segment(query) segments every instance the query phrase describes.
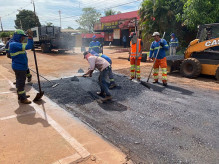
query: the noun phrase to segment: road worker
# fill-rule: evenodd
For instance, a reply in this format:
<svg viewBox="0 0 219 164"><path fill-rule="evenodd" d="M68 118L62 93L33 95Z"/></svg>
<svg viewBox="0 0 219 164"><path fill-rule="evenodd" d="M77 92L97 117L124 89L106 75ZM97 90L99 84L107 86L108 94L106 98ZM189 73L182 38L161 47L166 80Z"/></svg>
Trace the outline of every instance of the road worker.
<svg viewBox="0 0 219 164"><path fill-rule="evenodd" d="M91 50L91 54L97 56L101 57L108 61L110 64L109 75L108 75L110 80L110 84L109 89L112 89L116 87L116 86L113 74L112 69L112 61L109 57L105 55L100 53L101 54L97 54L95 51Z"/></svg>
<svg viewBox="0 0 219 164"><path fill-rule="evenodd" d="M9 50L9 43L10 43L12 39L8 38L8 40L5 47L6 51L7 57L11 59L11 56ZM28 83L29 82L31 82L32 78L32 73L31 75L30 71L28 67L26 75ZM13 83L16 84L16 82Z"/></svg>
<svg viewBox="0 0 219 164"><path fill-rule="evenodd" d="M9 52L11 56L12 60L12 68L15 73L16 79L16 85L18 96L18 100L22 103L26 104L30 104L32 102L26 98L30 97L26 95L25 88L25 83L28 67L28 62L27 55L25 50L32 49L33 47L33 40L32 35L33 37L33 32L29 30L28 31L28 39L27 44L23 43L22 43L27 36L24 32L24 31L19 29L15 31L15 32L12 39L9 44Z"/></svg>
<svg viewBox="0 0 219 164"><path fill-rule="evenodd" d="M154 70L153 74L154 78L154 83L158 83L159 67L161 67L162 71L162 78L163 86L167 86L167 66L166 55L165 51L169 49L169 47L165 39L161 39L160 37L160 33L158 32L154 32L152 36L153 36L155 41L153 41L151 45L150 50L149 60L154 60L159 49L160 47L160 50L157 56L156 62L155 62L154 66Z"/></svg>
<svg viewBox="0 0 219 164"><path fill-rule="evenodd" d="M170 43L169 47L170 45L170 56L175 55L176 55L176 50L178 46L178 40L173 32L171 35L171 39L169 45Z"/></svg>
<svg viewBox="0 0 219 164"><path fill-rule="evenodd" d="M142 56L142 49L143 43L141 39L138 39L136 33L132 32L130 36L131 39L130 44L130 65L131 63L130 75L131 77L130 78L131 80L135 78L137 78L137 79L139 82L141 77L140 74L140 64ZM137 55L136 53L137 50Z"/></svg>
<svg viewBox="0 0 219 164"><path fill-rule="evenodd" d="M91 50L92 50L99 54L99 53L103 52L101 50L101 45L99 41L96 41L96 35L93 35L92 40L89 45L89 50L87 51L91 52Z"/></svg>
<svg viewBox="0 0 219 164"><path fill-rule="evenodd" d="M99 79L99 83L101 91L96 93L100 96L105 98L101 100L106 101L113 99L109 91L108 86L106 81L106 77L108 76L110 68L110 63L108 61L101 57L92 55L89 51L85 51L87 52L84 52L84 57L88 62L90 66L90 67L87 73L86 73L82 76L88 76L92 77L92 74L96 67L100 72Z"/></svg>

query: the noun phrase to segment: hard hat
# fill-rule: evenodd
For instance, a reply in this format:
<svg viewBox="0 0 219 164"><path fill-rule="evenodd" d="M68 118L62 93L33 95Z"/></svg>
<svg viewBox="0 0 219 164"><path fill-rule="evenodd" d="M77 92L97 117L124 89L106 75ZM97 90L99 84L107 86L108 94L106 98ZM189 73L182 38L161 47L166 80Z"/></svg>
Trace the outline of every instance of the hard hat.
<svg viewBox="0 0 219 164"><path fill-rule="evenodd" d="M26 36L27 38L27 36L24 32L23 30L19 29L17 29L14 33L14 34Z"/></svg>
<svg viewBox="0 0 219 164"><path fill-rule="evenodd" d="M155 36L160 36L160 33L158 32L154 32L152 36L154 37Z"/></svg>
<svg viewBox="0 0 219 164"><path fill-rule="evenodd" d="M131 32L130 37L129 35L130 38L134 36L135 35L137 34L135 32Z"/></svg>

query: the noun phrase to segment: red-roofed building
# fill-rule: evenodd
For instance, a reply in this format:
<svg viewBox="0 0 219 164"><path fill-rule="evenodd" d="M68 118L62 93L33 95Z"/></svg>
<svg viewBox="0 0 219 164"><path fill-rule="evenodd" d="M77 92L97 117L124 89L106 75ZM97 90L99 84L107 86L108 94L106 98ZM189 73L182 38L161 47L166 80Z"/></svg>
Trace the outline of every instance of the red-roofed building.
<svg viewBox="0 0 219 164"><path fill-rule="evenodd" d="M127 45L129 45L129 36L131 32L135 31L135 26L137 23L137 22L139 19L138 11L133 11L131 12L123 13L109 16L103 17L100 18L100 22L95 24L94 27L94 31L97 32L104 32L104 43L108 45L110 41L112 44L113 45L122 45L122 40L123 36L125 36L127 41Z"/></svg>

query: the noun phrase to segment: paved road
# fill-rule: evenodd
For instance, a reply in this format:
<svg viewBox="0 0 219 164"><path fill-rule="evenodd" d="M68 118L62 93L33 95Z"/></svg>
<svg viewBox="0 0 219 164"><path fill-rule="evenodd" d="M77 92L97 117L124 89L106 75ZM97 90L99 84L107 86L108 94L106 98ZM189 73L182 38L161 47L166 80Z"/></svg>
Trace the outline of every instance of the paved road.
<svg viewBox="0 0 219 164"><path fill-rule="evenodd" d="M95 130L121 149L136 163L181 163L214 164L218 163L219 159L219 93L211 91L201 90L194 89L192 85L187 87L177 86L170 84L168 88L165 88L161 85L152 85L152 91L139 84L129 81L125 76L116 76L116 81L121 87L112 91L115 102L104 104L100 104L96 101L98 97L94 94L99 90L96 79L97 79L97 74L91 78L79 78L79 82L73 81L69 78L55 81L61 84L55 88L51 88L49 83L44 82L42 85L46 95L83 121L92 126Z"/></svg>

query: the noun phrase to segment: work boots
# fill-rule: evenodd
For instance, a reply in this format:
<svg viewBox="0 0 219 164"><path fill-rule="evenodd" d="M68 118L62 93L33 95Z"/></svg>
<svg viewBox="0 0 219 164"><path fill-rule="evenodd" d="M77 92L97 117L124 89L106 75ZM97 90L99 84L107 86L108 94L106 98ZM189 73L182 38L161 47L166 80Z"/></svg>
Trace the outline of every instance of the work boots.
<svg viewBox="0 0 219 164"><path fill-rule="evenodd" d="M32 75L30 73L27 77L27 81L30 82L32 81Z"/></svg>
<svg viewBox="0 0 219 164"><path fill-rule="evenodd" d="M112 96L111 95L109 96L104 96L106 97L101 100L103 101L108 101L112 100Z"/></svg>
<svg viewBox="0 0 219 164"><path fill-rule="evenodd" d="M31 104L31 101L27 99L23 99L25 100L20 100L20 103L27 104Z"/></svg>
<svg viewBox="0 0 219 164"><path fill-rule="evenodd" d="M105 93L101 92L97 92L97 94L98 96L105 97Z"/></svg>
<svg viewBox="0 0 219 164"><path fill-rule="evenodd" d="M109 89L112 89L116 87L116 84L115 83L111 83L109 87Z"/></svg>

